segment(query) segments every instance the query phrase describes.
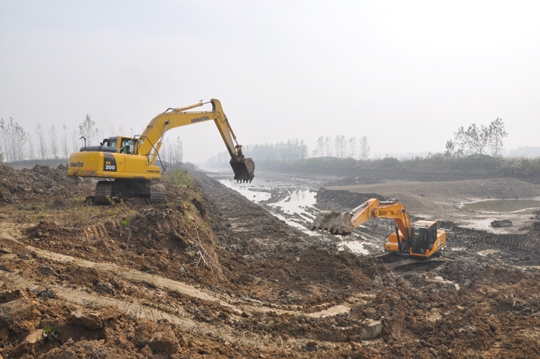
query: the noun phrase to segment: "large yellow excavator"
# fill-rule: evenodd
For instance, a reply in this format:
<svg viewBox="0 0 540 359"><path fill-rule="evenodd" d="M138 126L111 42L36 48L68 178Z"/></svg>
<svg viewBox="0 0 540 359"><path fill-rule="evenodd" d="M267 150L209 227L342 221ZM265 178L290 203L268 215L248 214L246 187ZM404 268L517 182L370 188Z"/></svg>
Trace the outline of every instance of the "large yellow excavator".
<svg viewBox="0 0 540 359"><path fill-rule="evenodd" d="M237 181L251 182L254 177L255 164L251 158L245 158L242 152L242 146L236 141L236 137L222 109L220 101L211 99L212 111L185 112L205 104L201 102L184 108L169 109L153 118L147 126L142 135L133 137L111 137L105 140L98 146L82 147L79 152L70 154L68 176L93 177L115 180L104 180L97 183L94 200L95 204L109 204L112 196L135 195L146 197L152 202L163 202L165 198L165 187L158 182L162 175L160 167L155 165L164 136L167 131L177 127L214 120L219 132L223 139L231 157L230 163Z"/></svg>
<svg viewBox="0 0 540 359"><path fill-rule="evenodd" d="M312 229L321 229L334 234L345 235L352 233L353 229L373 217L390 218L394 219L397 227L395 233L390 234L388 241L385 244L385 251L413 256L426 258L430 257L446 245L446 232L437 229L437 221L420 220L411 225L407 212L403 204L396 200L381 201L375 198L372 198L348 212L334 211L321 211L317 216L312 225Z"/></svg>

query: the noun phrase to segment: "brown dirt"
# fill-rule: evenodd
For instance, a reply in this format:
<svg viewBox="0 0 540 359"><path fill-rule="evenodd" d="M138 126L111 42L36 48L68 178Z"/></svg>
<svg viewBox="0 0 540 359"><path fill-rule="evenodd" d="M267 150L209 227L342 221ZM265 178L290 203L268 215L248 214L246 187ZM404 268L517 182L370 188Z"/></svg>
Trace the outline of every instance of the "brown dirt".
<svg viewBox="0 0 540 359"><path fill-rule="evenodd" d="M200 173L192 185L167 185L167 203L151 206L139 199L127 199L110 206L91 206L84 198L92 192L93 182L68 179L64 169L37 169L17 171L0 167L0 179L3 204L0 214L0 355L5 358L149 358L247 358L387 358L536 357L540 356L539 270L518 268L512 260L524 256L517 250L482 256L464 256L462 250L444 253L449 260L390 270L377 258L340 252L292 228L238 194ZM448 234L457 246L474 246L474 234Z"/></svg>

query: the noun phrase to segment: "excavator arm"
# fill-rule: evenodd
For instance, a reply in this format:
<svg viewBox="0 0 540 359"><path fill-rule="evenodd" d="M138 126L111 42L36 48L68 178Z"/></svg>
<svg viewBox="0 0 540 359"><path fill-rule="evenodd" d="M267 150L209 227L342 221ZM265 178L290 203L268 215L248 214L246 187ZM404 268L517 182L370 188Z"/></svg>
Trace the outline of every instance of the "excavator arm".
<svg viewBox="0 0 540 359"><path fill-rule="evenodd" d="M394 219L405 240L409 239L411 235L411 224L406 210L402 203L396 200L380 201L376 198L372 198L364 203L348 212L332 211L323 211L318 214L312 226L312 229L320 229L325 230L334 234L346 235L352 233L353 229L373 217L390 218Z"/></svg>
<svg viewBox="0 0 540 359"><path fill-rule="evenodd" d="M216 99L211 99L212 111L185 112L186 111L203 105L205 103L200 103L186 107L174 109L169 109L153 118L139 138L135 147L134 153L148 157L148 164L153 165L160 150L165 133L169 130L178 127L213 120L215 123L231 157L230 163L234 172L236 180L244 182L251 181L254 177L254 170L255 166L252 158L245 158L241 149L242 146L237 143L234 133L223 111L220 101Z"/></svg>

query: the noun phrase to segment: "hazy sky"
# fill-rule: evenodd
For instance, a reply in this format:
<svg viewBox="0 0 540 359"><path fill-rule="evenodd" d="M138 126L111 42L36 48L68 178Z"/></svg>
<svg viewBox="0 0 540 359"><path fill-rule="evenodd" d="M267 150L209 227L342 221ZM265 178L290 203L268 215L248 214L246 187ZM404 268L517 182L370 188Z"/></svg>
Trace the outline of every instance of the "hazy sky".
<svg viewBox="0 0 540 359"><path fill-rule="evenodd" d="M486 125L498 117L503 118L508 134L506 148L540 145L540 1L293 1L182 1L164 0L142 1L14 1L0 0L0 118L12 117L31 133L38 123L47 128L53 123L75 128L89 113L108 136L111 125L139 131L157 114L170 107L182 107L213 98L219 99L241 144L272 143L296 138L304 139L312 151L318 136L367 136L374 155L428 151L441 152L458 127L473 123ZM225 149L214 123L203 123L172 130L166 135L170 138L182 137L184 143L184 160L196 162L204 160Z"/></svg>

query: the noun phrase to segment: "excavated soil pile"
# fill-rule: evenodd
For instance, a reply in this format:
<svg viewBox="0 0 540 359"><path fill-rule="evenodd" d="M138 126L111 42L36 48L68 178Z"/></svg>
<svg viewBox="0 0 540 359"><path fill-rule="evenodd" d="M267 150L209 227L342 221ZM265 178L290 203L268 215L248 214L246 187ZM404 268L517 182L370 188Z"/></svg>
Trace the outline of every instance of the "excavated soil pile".
<svg viewBox="0 0 540 359"><path fill-rule="evenodd" d="M16 204L6 203L0 210L0 345L0 356L4 358L119 358L389 358L536 357L540 355L540 276L537 269L517 267L515 262L524 252L516 249L479 256L468 233L449 233L450 240L456 243L456 250L448 251L443 260L403 266L393 270L376 258L329 250L320 246L318 240L294 229L233 191L200 173L194 173L200 180L181 184L167 183L167 203L152 206L140 199L117 200L112 206L93 206L85 202L85 195L92 192L93 184L83 182L69 187L77 196L67 197L61 206L53 206L54 198L48 192L27 197L19 196ZM33 202L38 209L24 209ZM10 176L23 176L22 171Z"/></svg>
<svg viewBox="0 0 540 359"><path fill-rule="evenodd" d="M45 166L37 165L31 169L16 170L11 167L0 165L0 204L19 204L51 199L59 201L74 196L81 195L80 188L81 182L88 182L91 180L75 177L68 177L66 174L68 167L61 165L56 168L52 168Z"/></svg>

